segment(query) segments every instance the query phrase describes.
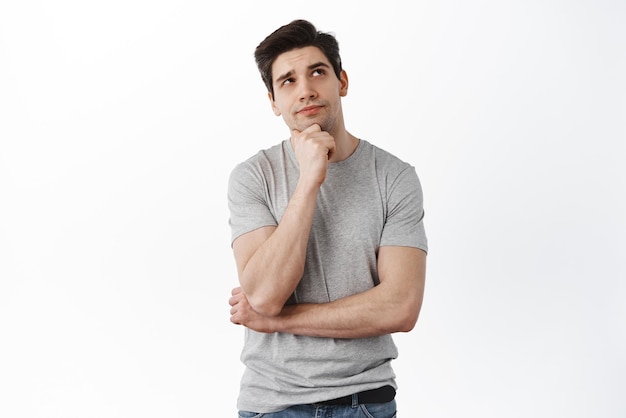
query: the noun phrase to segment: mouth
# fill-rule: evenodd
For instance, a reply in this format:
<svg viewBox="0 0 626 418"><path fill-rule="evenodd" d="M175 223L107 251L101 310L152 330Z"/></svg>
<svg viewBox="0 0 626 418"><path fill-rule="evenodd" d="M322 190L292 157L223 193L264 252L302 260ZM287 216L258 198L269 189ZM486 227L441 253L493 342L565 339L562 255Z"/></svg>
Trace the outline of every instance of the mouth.
<svg viewBox="0 0 626 418"><path fill-rule="evenodd" d="M299 112L296 113L301 114L307 116L314 115L320 110L322 109L322 106L314 105L310 106L307 106L297 111Z"/></svg>

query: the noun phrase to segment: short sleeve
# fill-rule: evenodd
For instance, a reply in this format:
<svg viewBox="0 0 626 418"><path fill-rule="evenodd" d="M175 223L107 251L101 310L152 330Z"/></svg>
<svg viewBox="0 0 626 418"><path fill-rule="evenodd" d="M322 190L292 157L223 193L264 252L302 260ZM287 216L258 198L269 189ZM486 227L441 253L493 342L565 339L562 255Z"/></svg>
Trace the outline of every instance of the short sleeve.
<svg viewBox="0 0 626 418"><path fill-rule="evenodd" d="M389 179L390 183L387 187L387 212L380 245L385 246L407 246L419 248L427 252L428 247L424 224L423 194L420 182L413 166L408 166L399 173L395 179Z"/></svg>
<svg viewBox="0 0 626 418"><path fill-rule="evenodd" d="M229 212L230 212L229 223L231 230L231 243L238 237L246 233L264 226L275 226L278 224L269 207L268 200L267 186L260 169L249 162L244 162L236 166L232 171L229 178L227 195Z"/></svg>

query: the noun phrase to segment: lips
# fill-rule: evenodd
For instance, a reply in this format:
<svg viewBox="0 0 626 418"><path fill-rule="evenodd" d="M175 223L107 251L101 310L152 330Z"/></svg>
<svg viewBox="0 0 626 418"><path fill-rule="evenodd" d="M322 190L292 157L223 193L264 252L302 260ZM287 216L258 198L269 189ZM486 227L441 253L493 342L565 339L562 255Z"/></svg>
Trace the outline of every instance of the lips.
<svg viewBox="0 0 626 418"><path fill-rule="evenodd" d="M307 115L312 115L318 112L322 107L322 106L317 105L313 105L311 106L307 106L299 110L297 113Z"/></svg>

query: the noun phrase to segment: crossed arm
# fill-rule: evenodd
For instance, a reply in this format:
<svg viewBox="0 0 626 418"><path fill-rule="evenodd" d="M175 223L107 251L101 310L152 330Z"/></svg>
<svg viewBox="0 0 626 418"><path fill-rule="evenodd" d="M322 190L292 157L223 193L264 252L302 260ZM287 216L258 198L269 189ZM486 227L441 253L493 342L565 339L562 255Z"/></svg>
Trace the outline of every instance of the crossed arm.
<svg viewBox="0 0 626 418"><path fill-rule="evenodd" d="M257 331L266 333L281 332L310 336L340 338L356 338L376 336L396 332L408 332L413 328L418 318L423 298L425 279L426 253L418 248L394 246L384 246L379 249L378 262L378 269L380 284L366 291L327 303L283 305L297 285L301 274L281 282L271 275L265 276L265 280L273 283L266 288L281 290L274 294L274 301L280 301L280 308L263 314L253 305L246 291L246 281L242 281L242 286L235 288L229 301L231 308L231 321ZM281 235L278 227L264 227L244 235L236 240L233 246L238 266L242 264L246 255L253 253L266 244L271 247L274 234ZM286 245L283 250L293 255L294 248ZM254 283L254 277L247 278ZM257 287L252 291L260 291Z"/></svg>

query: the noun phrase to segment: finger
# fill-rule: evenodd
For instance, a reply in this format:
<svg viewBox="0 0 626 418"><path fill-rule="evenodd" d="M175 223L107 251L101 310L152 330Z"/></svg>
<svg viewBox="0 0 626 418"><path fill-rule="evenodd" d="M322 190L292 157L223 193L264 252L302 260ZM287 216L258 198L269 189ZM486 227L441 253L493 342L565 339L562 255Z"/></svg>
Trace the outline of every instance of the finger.
<svg viewBox="0 0 626 418"><path fill-rule="evenodd" d="M232 295L236 295L242 293L242 288L240 287L236 287L232 289L231 294Z"/></svg>
<svg viewBox="0 0 626 418"><path fill-rule="evenodd" d="M333 140L330 145L329 150L331 152L335 152L336 148L336 142Z"/></svg>
<svg viewBox="0 0 626 418"><path fill-rule="evenodd" d="M292 134L292 137L294 137L304 133L321 132L321 126L316 123L311 125L305 129L301 131L295 128L291 130Z"/></svg>
<svg viewBox="0 0 626 418"><path fill-rule="evenodd" d="M321 127L319 124L315 123L308 127L303 131L301 132L321 132Z"/></svg>

